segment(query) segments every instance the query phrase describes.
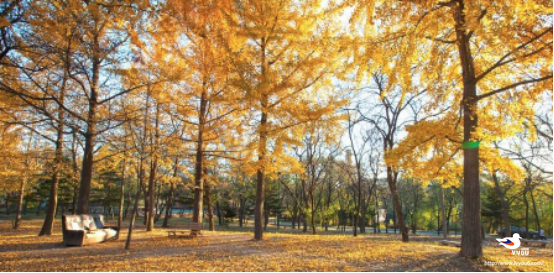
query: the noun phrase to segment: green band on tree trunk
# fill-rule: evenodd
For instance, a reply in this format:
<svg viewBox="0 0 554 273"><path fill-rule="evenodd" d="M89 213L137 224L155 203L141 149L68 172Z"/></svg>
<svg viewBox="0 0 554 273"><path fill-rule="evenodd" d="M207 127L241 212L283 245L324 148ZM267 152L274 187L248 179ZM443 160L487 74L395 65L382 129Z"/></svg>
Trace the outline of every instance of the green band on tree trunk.
<svg viewBox="0 0 554 273"><path fill-rule="evenodd" d="M463 141L462 148L465 149L474 149L479 148L479 143L481 142L477 141L465 141L464 143Z"/></svg>

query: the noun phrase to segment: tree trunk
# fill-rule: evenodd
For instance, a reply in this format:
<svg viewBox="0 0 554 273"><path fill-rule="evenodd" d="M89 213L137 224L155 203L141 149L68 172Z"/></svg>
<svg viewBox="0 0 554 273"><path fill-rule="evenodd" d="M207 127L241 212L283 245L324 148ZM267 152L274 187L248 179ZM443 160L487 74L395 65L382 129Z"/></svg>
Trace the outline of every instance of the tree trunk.
<svg viewBox="0 0 554 273"><path fill-rule="evenodd" d="M223 226L223 221L219 201L220 200L216 201L215 205L218 219L218 224L219 226Z"/></svg>
<svg viewBox="0 0 554 273"><path fill-rule="evenodd" d="M207 104L208 103L207 98L206 82L204 82L202 87L202 91L200 99L200 108L198 111L198 129L196 153L195 170L194 178L195 180L195 184L193 212L193 222L202 223L203 219L204 179L204 166L203 162L204 158L204 138L203 140L204 132L204 127L206 122ZM199 232L197 231L192 231L193 235Z"/></svg>
<svg viewBox="0 0 554 273"><path fill-rule="evenodd" d="M54 222L54 217L56 213L58 195L59 177L63 154L62 155L63 143L63 133L62 128L58 128L55 156L53 166L53 173L48 202L45 219L43 223L42 227L39 233L39 236L47 235L48 236L52 235L52 233Z"/></svg>
<svg viewBox="0 0 554 273"><path fill-rule="evenodd" d="M444 201L444 190L442 186L443 185L439 185L439 189L440 201L442 217L443 235L443 239L447 239L448 235L447 225L446 218L446 213Z"/></svg>
<svg viewBox="0 0 554 273"><path fill-rule="evenodd" d="M502 208L502 216L504 227L506 231L505 233L505 237L511 237L511 225L509 220L509 216L508 205L506 201L502 190L499 183L498 178L496 174L496 170L492 172L492 177L495 185L495 189L500 200Z"/></svg>
<svg viewBox="0 0 554 273"><path fill-rule="evenodd" d="M306 233L308 229L308 223L307 218L305 212L302 212L301 217L302 218L303 230L302 232Z"/></svg>
<svg viewBox="0 0 554 273"><path fill-rule="evenodd" d="M297 205L295 204L293 207L292 214L291 224L293 231L296 227L296 225L298 214Z"/></svg>
<svg viewBox="0 0 554 273"><path fill-rule="evenodd" d="M206 192L205 198L206 198L207 211L208 215L209 231L213 231L215 230L214 223L213 211L211 198L210 193L210 187L207 183L205 186Z"/></svg>
<svg viewBox="0 0 554 273"><path fill-rule="evenodd" d="M140 197L141 189L140 184L139 186L136 193L130 222L125 246L125 250L129 250L132 238L133 227L134 227L135 222L138 208L138 204Z"/></svg>
<svg viewBox="0 0 554 273"><path fill-rule="evenodd" d="M13 229L18 229L21 223L21 215L23 200L25 192L25 188L27 180L26 174L25 176L24 174L20 184L19 195L17 205L15 220L14 224Z"/></svg>
<svg viewBox="0 0 554 273"><path fill-rule="evenodd" d="M374 191L375 201L375 212L376 216L375 220L374 233L376 234L378 230L380 234L380 214L378 204L377 187L376 183L378 182L375 180L375 187Z"/></svg>
<svg viewBox="0 0 554 273"><path fill-rule="evenodd" d="M155 204L154 200L155 194L155 181L157 161L157 157L155 155L153 159L153 160L150 164L150 173L148 181L148 203L147 214L145 210L146 226L146 231L150 232L153 231L154 224L155 210Z"/></svg>
<svg viewBox="0 0 554 273"><path fill-rule="evenodd" d="M363 234L367 231L365 230L366 226L366 222L367 216L366 210L367 212L367 205L365 201L361 203L362 207L361 208L361 212L359 224L359 230L361 234Z"/></svg>
<svg viewBox="0 0 554 273"><path fill-rule="evenodd" d="M359 209L360 211L359 204L359 203L356 199L356 206L354 210L354 214L352 218L353 230L353 236L355 237L357 236L357 232L359 216Z"/></svg>
<svg viewBox="0 0 554 273"><path fill-rule="evenodd" d="M13 228L18 229L21 223L21 216L23 201L25 193L25 187L27 182L28 176L27 178L27 173L23 173L20 186L16 212L15 220ZM24 165L27 170L29 167L29 156L32 142L33 138L33 131L31 131L31 132L27 146Z"/></svg>
<svg viewBox="0 0 554 273"><path fill-rule="evenodd" d="M387 180L393 201L395 217L395 229L396 231L396 223L400 224L400 228L402 236L402 242L408 242L409 240L408 231L404 223L401 205L398 195L396 186L397 174L393 174L392 168L387 166Z"/></svg>
<svg viewBox="0 0 554 273"><path fill-rule="evenodd" d="M170 190L168 195L166 212L162 226L163 227L168 227L168 222L171 215L172 210L173 206L173 197L174 185L172 182L170 185Z"/></svg>
<svg viewBox="0 0 554 273"><path fill-rule="evenodd" d="M85 143L83 163L82 162L81 178L78 201L77 214L89 214L89 199L91 187L92 176L93 162L93 158L94 140L95 138L93 134L95 125L93 122L88 122L90 123L87 129L87 133L85 135ZM91 106L90 112L96 111L94 107Z"/></svg>
<svg viewBox="0 0 554 273"><path fill-rule="evenodd" d="M126 241L125 248L125 249L129 251L132 238L132 234L138 210L138 205L142 189L144 183L145 173L144 166L145 162L145 158L143 154L141 154L139 169L139 179L137 187L137 191L135 195L135 198L130 222ZM140 152L143 153L143 151Z"/></svg>
<svg viewBox="0 0 554 273"><path fill-rule="evenodd" d="M266 48L266 38L262 36L260 45L261 49L261 90L259 90L261 94L260 101L260 106L261 114L259 127L259 145L257 150L258 154L258 164L262 164L257 169L256 193L255 206L254 240L263 240L263 218L265 198L265 169L268 132L266 126L267 126L268 118L267 107L269 102L269 98L265 90L267 82L266 73L267 75Z"/></svg>
<svg viewBox="0 0 554 273"><path fill-rule="evenodd" d="M125 140L123 157L122 168L122 173L120 189L120 199L118 213L118 230L122 231L123 212L124 204L124 200L125 198L124 193L126 174L126 155L127 149L126 138ZM118 240L120 236L120 231L116 235L116 240Z"/></svg>
<svg viewBox="0 0 554 273"><path fill-rule="evenodd" d="M130 204L131 206L130 200L132 200L132 193L129 191L128 190L127 199L128 200L130 201L125 203L125 207L124 212L123 219L126 220L128 215Z"/></svg>
<svg viewBox="0 0 554 273"><path fill-rule="evenodd" d="M523 193L523 199L525 206L525 227L528 232L529 228L529 203L527 197L528 186L526 184L526 187ZM526 238L528 236L521 236Z"/></svg>
<svg viewBox="0 0 554 273"><path fill-rule="evenodd" d="M455 12L453 13L456 24L455 28L458 48L463 77L463 97L462 101L463 109L464 143L467 145L463 145L464 157L463 165L464 167L463 184L464 188L463 201L463 214L461 255L465 257L482 257L481 225L481 204L479 182L479 150L478 145L469 145L477 140L473 136L476 131L478 122L477 107L477 93L475 72L473 59L470 46L470 41L471 37L467 29L465 14L465 6L463 1L458 1Z"/></svg>
<svg viewBox="0 0 554 273"><path fill-rule="evenodd" d="M440 209L440 205L437 205L437 236L440 235L441 224Z"/></svg>
<svg viewBox="0 0 554 273"><path fill-rule="evenodd" d="M9 201L10 195L9 193L6 193L5 203L6 215L10 215L10 205ZM40 201L39 202L37 208L37 214L38 216L38 211L40 207ZM39 199L40 200L40 196Z"/></svg>
<svg viewBox="0 0 554 273"><path fill-rule="evenodd" d="M244 203L242 194L239 194L239 227L243 228L243 222L245 217L244 208L245 204Z"/></svg>
<svg viewBox="0 0 554 273"><path fill-rule="evenodd" d="M151 158L150 173L148 183L148 213L144 215L147 216L146 223L146 231L153 231L154 227L155 209L159 209L155 205L155 200L156 180L158 160L157 148L160 134L159 131L160 105L159 103L156 103L155 125L154 132L155 130L155 135L151 142Z"/></svg>
<svg viewBox="0 0 554 273"><path fill-rule="evenodd" d="M537 231L540 231L541 229L540 221L539 217L535 200L533 193L533 189L531 188L529 192L530 192L530 196L532 201L533 209L533 213L535 217L537 227ZM527 234L529 234L529 230L527 230Z"/></svg>
<svg viewBox="0 0 554 273"><path fill-rule="evenodd" d="M40 209L42 202L42 197L39 191L39 198L37 207L36 212L37 217L40 213ZM6 199L7 210L5 211L7 211L7 215L9 215L9 210L8 199ZM8 197L10 196L8 195L7 195Z"/></svg>
<svg viewBox="0 0 554 273"><path fill-rule="evenodd" d="M263 217L265 197L265 186L264 167L260 166L257 172L256 192L255 207L255 217L254 230L255 232L254 239L259 241L263 239ZM260 132L261 140L260 138L259 153L258 163L264 164L266 147L267 135L265 129L261 129ZM267 121L267 114L262 112L261 125L260 123L261 128L265 128ZM262 108L266 107L264 105Z"/></svg>
<svg viewBox="0 0 554 273"><path fill-rule="evenodd" d="M269 224L269 218L270 212L267 208L264 212L264 230L267 230L268 222Z"/></svg>
<svg viewBox="0 0 554 273"><path fill-rule="evenodd" d="M194 200L193 207L193 222L198 223L202 223L203 217L203 190L204 186L203 183L204 181L202 172L202 158L203 158L200 144L198 144L196 157L195 170L196 168L195 175Z"/></svg>
<svg viewBox="0 0 554 273"><path fill-rule="evenodd" d="M80 184L78 201L77 214L89 214L89 199L90 195L93 169L94 159L94 153L96 133L97 113L97 108L99 104L98 98L100 75L100 70L102 62L101 57L102 55L100 43L101 27L99 22L94 17L94 25L91 31L93 38L91 58L92 70L92 79L90 83L88 99L88 111L86 119L87 128L84 136L85 140L83 160L82 164Z"/></svg>
<svg viewBox="0 0 554 273"><path fill-rule="evenodd" d="M48 235L48 236L52 235L52 231L54 222L54 216L56 213L58 194L58 190L61 167L63 159L63 141L64 133L63 135L64 125L63 121L64 117L64 111L62 107L58 105L57 116L58 120L57 122L55 146L55 157L53 163L53 171L48 204L45 219L38 236ZM65 88L68 76L64 75L59 101L63 105L65 97Z"/></svg>
<svg viewBox="0 0 554 273"><path fill-rule="evenodd" d="M316 233L315 218L315 208L314 204L313 189L310 190L310 194L311 212L311 221L312 233L314 236L317 232Z"/></svg>
<svg viewBox="0 0 554 273"><path fill-rule="evenodd" d="M393 222L394 234L398 233L397 232L397 215L395 209L394 210L395 206L393 209L393 220L392 218ZM394 202L393 205L394 207ZM400 206L401 208L401 205Z"/></svg>
<svg viewBox="0 0 554 273"><path fill-rule="evenodd" d="M155 187L157 188L156 193L155 200L156 198L155 204L156 214L155 212L154 224L156 224L159 220L159 219L164 212L165 206L168 204L164 203L161 203L160 205L161 192L162 188L161 185L160 185L156 183Z"/></svg>
<svg viewBox="0 0 554 273"><path fill-rule="evenodd" d="M73 190L72 203L72 215L76 215L77 205L78 192L78 188L76 185Z"/></svg>
<svg viewBox="0 0 554 273"><path fill-rule="evenodd" d="M302 232L305 233L307 232L308 228L306 210L309 208L310 204L309 200L309 196L306 192L307 185L305 179L301 179L302 185L301 198L302 196L302 205L299 204L299 207L300 215L302 219L303 228Z"/></svg>

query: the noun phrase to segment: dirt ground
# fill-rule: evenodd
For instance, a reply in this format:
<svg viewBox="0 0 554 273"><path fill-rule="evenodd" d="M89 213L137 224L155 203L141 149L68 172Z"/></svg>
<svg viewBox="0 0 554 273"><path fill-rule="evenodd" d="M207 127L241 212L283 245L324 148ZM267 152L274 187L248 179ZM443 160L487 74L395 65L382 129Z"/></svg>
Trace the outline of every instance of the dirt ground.
<svg viewBox="0 0 554 273"><path fill-rule="evenodd" d="M54 236L38 237L41 221L35 220L26 220L19 231L11 230L9 222L0 222L0 271L7 271L548 271L552 272L553 252L551 248L531 248L532 257L514 257L504 248L491 243L485 245L485 257L480 260L468 260L457 255L459 248L440 246L436 242L441 238L434 236L412 236L410 243L401 243L399 235L363 235L356 237L344 235L317 235L266 233L264 241L258 242L252 240L253 234L249 232L235 232L228 231L204 232L204 236L191 239L187 238L168 238L163 229L148 233L139 227L133 233L133 242L129 251L124 250L126 231L122 232L122 239L84 247L63 247L60 223L56 223ZM520 262L520 265L503 265L489 266L483 261ZM527 265L526 262L539 264Z"/></svg>

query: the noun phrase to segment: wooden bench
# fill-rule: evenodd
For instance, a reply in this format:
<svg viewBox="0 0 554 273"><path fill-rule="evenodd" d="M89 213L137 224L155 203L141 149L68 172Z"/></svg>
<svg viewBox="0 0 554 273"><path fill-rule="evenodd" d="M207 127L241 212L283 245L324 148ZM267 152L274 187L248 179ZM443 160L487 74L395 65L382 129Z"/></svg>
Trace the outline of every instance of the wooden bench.
<svg viewBox="0 0 554 273"><path fill-rule="evenodd" d="M439 243L439 245L446 246L450 246L461 247L461 242L456 241L440 240Z"/></svg>
<svg viewBox="0 0 554 273"><path fill-rule="evenodd" d="M203 229L203 224L201 223L197 223L193 222L195 223L187 223L176 226L172 226L168 228L172 230L167 230L168 236L168 237L175 236L192 237L200 235ZM193 231L198 231L198 233L196 234L191 232Z"/></svg>

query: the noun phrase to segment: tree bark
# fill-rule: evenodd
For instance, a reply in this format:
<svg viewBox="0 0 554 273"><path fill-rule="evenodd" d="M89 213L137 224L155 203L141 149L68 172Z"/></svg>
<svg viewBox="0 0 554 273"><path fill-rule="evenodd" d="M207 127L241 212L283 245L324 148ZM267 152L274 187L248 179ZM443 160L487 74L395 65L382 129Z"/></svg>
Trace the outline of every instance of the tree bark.
<svg viewBox="0 0 554 273"><path fill-rule="evenodd" d="M132 239L132 235L133 229L135 223L138 207L138 203L140 198L141 190L141 186L139 185L136 193L131 218L129 225L127 237L125 246L125 250L129 250Z"/></svg>
<svg viewBox="0 0 554 273"><path fill-rule="evenodd" d="M126 220L128 215L130 204L131 206L130 201L132 200L132 194L129 190L127 194L127 199L129 202L126 202L125 205L123 217L123 220Z"/></svg>
<svg viewBox="0 0 554 273"><path fill-rule="evenodd" d="M211 198L210 193L210 187L207 183L205 186L206 192L205 198L206 198L207 211L208 215L209 231L213 231L215 230L214 223L213 210Z"/></svg>
<svg viewBox="0 0 554 273"><path fill-rule="evenodd" d="M310 191L310 195L311 211L311 220L312 234L314 235L317 233L315 223L315 208L314 201L313 190L315 189L311 189Z"/></svg>
<svg viewBox="0 0 554 273"><path fill-rule="evenodd" d="M63 135L64 126L63 122L64 116L64 111L62 107L58 105L57 114L58 121L57 122L55 146L55 155L53 163L53 171L48 204L45 219L38 236L48 235L48 236L52 235L52 231L54 222L54 218L56 211L58 195L58 191L61 167L63 159L63 143L64 133ZM65 90L68 77L65 73L61 88L59 100L62 105L65 99Z"/></svg>
<svg viewBox="0 0 554 273"><path fill-rule="evenodd" d="M42 198L43 199L41 194L40 193L39 191L39 198L37 207L36 212L37 217L40 213L40 210L42 202ZM7 208L7 215L9 215L9 207L8 202L6 202ZM8 195L7 195L8 197L10 196ZM7 199L6 201L8 201Z"/></svg>
<svg viewBox="0 0 554 273"><path fill-rule="evenodd" d="M267 209L265 209L264 214L264 230L267 230L267 227L269 223L269 219L270 211Z"/></svg>
<svg viewBox="0 0 554 273"><path fill-rule="evenodd" d="M72 203L72 215L76 215L77 206L77 202L78 194L79 191L77 186L74 186L73 192Z"/></svg>
<svg viewBox="0 0 554 273"><path fill-rule="evenodd" d="M162 227L168 227L169 221L170 217L171 218L173 206L174 185L174 182L170 182L170 189L167 200L167 206L165 215ZM173 178L177 178L178 171L178 167L179 159L177 155L174 160Z"/></svg>
<svg viewBox="0 0 554 273"><path fill-rule="evenodd" d="M10 195L9 193L6 193L5 203L6 215L10 215L10 205L9 201ZM37 208L37 214L38 216L38 212L40 207L40 198L39 196L39 200Z"/></svg>
<svg viewBox="0 0 554 273"><path fill-rule="evenodd" d="M93 134L95 125L94 122L89 122L89 126L87 128L87 132L85 135L85 143L83 163L82 162L81 178L78 201L77 214L85 214L89 213L89 196L90 194L92 177L94 140L95 138ZM90 112L96 111L94 107L91 106Z"/></svg>
<svg viewBox="0 0 554 273"><path fill-rule="evenodd" d="M400 227L403 242L408 242L409 240L408 231L404 223L401 205L397 191L396 185L397 175L398 174L394 174L391 167L387 167L387 180L393 201L395 216L395 228L396 230L396 222Z"/></svg>
<svg viewBox="0 0 554 273"><path fill-rule="evenodd" d="M537 229L537 231L540 231L541 229L540 221L539 217L535 200L533 193L533 189L531 187L530 191L530 195L533 207L533 213L535 217ZM527 234L529 234L529 230L527 230Z"/></svg>
<svg viewBox="0 0 554 273"><path fill-rule="evenodd" d="M22 177L20 185L19 194L14 224L13 229L18 229L21 223L21 216L23 201L25 193L25 188L27 181L28 177L26 172L23 172ZM28 141L25 157L24 166L26 170L25 171L29 169L29 159L31 146L33 138L33 131L31 131L31 133L29 137L29 143Z"/></svg>
<svg viewBox="0 0 554 273"><path fill-rule="evenodd" d="M261 113L259 129L259 145L257 150L258 154L258 165L256 187L255 210L254 239L258 241L263 239L263 220L265 197L265 172L266 156L268 133L268 128L266 128L268 121L268 113L267 107L269 102L269 98L266 92L267 79L266 78L267 71L266 52L266 37L262 37L261 40L261 87L260 107Z"/></svg>
<svg viewBox="0 0 554 273"><path fill-rule="evenodd" d="M443 235L443 239L447 239L448 235L447 223L446 219L446 213L444 201L444 190L442 186L443 185L439 185L439 189L440 201L442 217Z"/></svg>
<svg viewBox="0 0 554 273"><path fill-rule="evenodd" d="M171 216L173 205L173 198L174 186L173 181L170 185L170 190L168 195L166 212L162 226L163 227L168 227L168 223L169 219Z"/></svg>
<svg viewBox="0 0 554 273"><path fill-rule="evenodd" d="M157 165L157 158L158 157L154 156L153 160L150 164L150 173L148 181L148 213L145 213L146 221L146 231L150 232L154 230L155 207L154 196L155 198L155 180Z"/></svg>
<svg viewBox="0 0 554 273"><path fill-rule="evenodd" d="M21 180L18 199L16 212L14 226L13 224L13 229L17 230L20 226L21 222L21 215L22 209L23 199L25 192L25 188L27 180L26 174L25 176L24 174Z"/></svg>
<svg viewBox="0 0 554 273"><path fill-rule="evenodd" d="M158 163L158 149L160 134L159 130L160 116L160 103L156 101L155 127L155 133L153 141L151 141L151 155L152 159L151 162L149 179L148 186L148 196L149 210L147 222L146 231L153 231L154 227L154 219L156 214L155 209L157 210L157 203L154 202L155 196L156 183L156 179Z"/></svg>
<svg viewBox="0 0 554 273"><path fill-rule="evenodd" d="M128 231L125 247L126 250L129 250L132 238L132 234L138 210L138 205L145 177L145 169L144 171L145 158L142 150L141 152L141 156L139 166L139 179L137 187L137 191L135 195L135 198Z"/></svg>
<svg viewBox="0 0 554 273"><path fill-rule="evenodd" d="M482 257L481 230L481 204L479 184L479 147L464 147L464 159L463 163L464 169L463 183L464 187L463 202L463 214L461 255L465 257ZM473 59L470 44L471 35L467 28L465 14L464 12L465 8L464 1L459 0L454 13L455 28L460 61L462 67L463 81L463 96L462 101L463 109L464 143L477 140L473 136L476 131L478 122L477 107L476 79Z"/></svg>
<svg viewBox="0 0 554 273"><path fill-rule="evenodd" d="M204 158L204 140L203 138L204 128L206 121L207 102L207 97L206 82L204 82L202 91L200 99L200 108L198 114L199 119L198 123L197 148L196 152L195 173L194 180L195 178L195 190L193 210L193 222L202 223L203 219L204 179L204 166L203 162ZM199 232L197 231L192 231L193 235Z"/></svg>
<svg viewBox="0 0 554 273"><path fill-rule="evenodd" d="M365 230L366 226L366 222L367 216L366 210L367 212L367 206L365 201L361 203L362 207L361 206L361 211L359 225L359 230L361 234L363 234L367 231Z"/></svg>
<svg viewBox="0 0 554 273"><path fill-rule="evenodd" d="M120 199L118 211L118 230L121 231L122 229L123 216L124 202L125 197L124 192L125 187L126 171L126 165L127 147L126 138L125 136L124 143L123 161L122 164L122 173L120 189ZM116 236L116 240L118 240L120 236L120 232L118 232Z"/></svg>
<svg viewBox="0 0 554 273"><path fill-rule="evenodd" d="M255 221L254 225L255 233L254 239L259 241L263 239L263 221L265 194L265 189L264 172L261 167L257 172L256 194L255 213ZM259 156L259 162L262 163L265 156L265 154Z"/></svg>
<svg viewBox="0 0 554 273"><path fill-rule="evenodd" d="M243 194L239 194L239 227L241 227L242 229L243 225L245 216L245 211L244 213L245 207L245 198L241 195Z"/></svg>
<svg viewBox="0 0 554 273"><path fill-rule="evenodd" d="M53 173L48 202L45 219L43 223L42 227L39 233L39 236L47 235L48 236L52 235L53 226L54 222L54 217L56 213L58 194L59 177L61 160L62 160L62 144L61 140L56 142L56 153L53 166ZM59 138L59 136L61 131L57 134Z"/></svg>
<svg viewBox="0 0 554 273"><path fill-rule="evenodd" d="M293 231L296 227L296 224L298 215L298 211L296 203L295 204L293 207L292 214L291 224Z"/></svg>
<svg viewBox="0 0 554 273"><path fill-rule="evenodd" d="M525 206L525 227L528 232L529 228L529 203L527 197L528 185L526 185L526 187L523 193L523 199ZM528 237L526 236L521 236L524 237ZM523 235L522 233L521 235Z"/></svg>
<svg viewBox="0 0 554 273"><path fill-rule="evenodd" d="M374 191L375 201L375 212L376 216L375 221L374 231L375 235L379 230L379 234L381 232L380 227L380 214L378 205L377 186L377 178L373 178L375 179L375 187Z"/></svg>
<svg viewBox="0 0 554 273"><path fill-rule="evenodd" d="M355 237L357 236L357 232L359 221L361 206L361 186L362 182L361 177L361 167L358 161L357 157L356 156L357 182L357 200L354 218L353 235Z"/></svg>
<svg viewBox="0 0 554 273"><path fill-rule="evenodd" d="M498 178L496 174L496 171L493 171L492 176L495 185L495 189L500 200L502 208L502 216L504 227L506 231L505 233L505 237L511 237L511 225L509 219L508 205L505 199L505 197L499 183Z"/></svg>
<svg viewBox="0 0 554 273"><path fill-rule="evenodd" d="M216 201L215 205L217 213L218 220L218 224L219 226L223 226L223 221L222 217L221 208L219 203L219 199L218 201Z"/></svg>

